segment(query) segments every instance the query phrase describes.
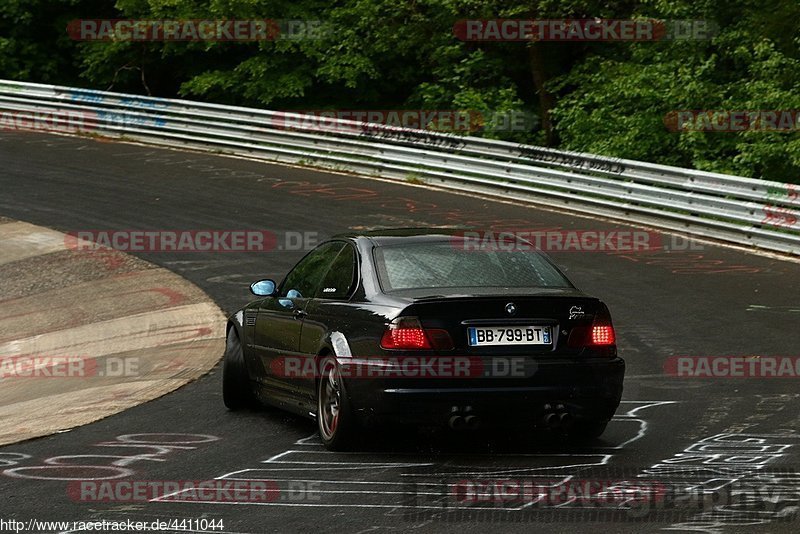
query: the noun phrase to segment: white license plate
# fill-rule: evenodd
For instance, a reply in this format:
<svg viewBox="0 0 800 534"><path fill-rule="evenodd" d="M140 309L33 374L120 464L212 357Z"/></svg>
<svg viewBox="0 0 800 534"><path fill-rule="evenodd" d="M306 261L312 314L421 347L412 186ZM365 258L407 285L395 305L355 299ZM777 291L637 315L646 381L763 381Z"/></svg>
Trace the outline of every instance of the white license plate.
<svg viewBox="0 0 800 534"><path fill-rule="evenodd" d="M524 345L548 345L552 343L552 332L550 326L505 326L501 327L468 327L469 346L485 346Z"/></svg>

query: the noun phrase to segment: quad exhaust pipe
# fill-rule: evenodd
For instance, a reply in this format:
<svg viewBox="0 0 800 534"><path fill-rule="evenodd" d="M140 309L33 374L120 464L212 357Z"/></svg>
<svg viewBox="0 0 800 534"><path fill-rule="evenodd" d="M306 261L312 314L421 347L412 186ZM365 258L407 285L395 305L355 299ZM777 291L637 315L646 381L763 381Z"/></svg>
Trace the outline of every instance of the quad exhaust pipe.
<svg viewBox="0 0 800 534"><path fill-rule="evenodd" d="M450 417L448 424L451 429L456 430L462 430L466 428L466 424L465 419L463 416L457 414Z"/></svg>
<svg viewBox="0 0 800 534"><path fill-rule="evenodd" d="M468 415L464 417L466 428L472 430L477 429L480 425L480 420L477 416L473 415Z"/></svg>
<svg viewBox="0 0 800 534"><path fill-rule="evenodd" d="M551 430L567 430L572 427L574 420L572 415L563 404L545 404L543 408L543 413L540 419L543 426ZM481 419L472 413L472 406L467 406L463 408L454 405L451 409L451 414L448 420L448 426L453 430L459 431L466 430L475 430L481 426Z"/></svg>
<svg viewBox="0 0 800 534"><path fill-rule="evenodd" d="M544 425L548 428L554 428L560 424L559 419L559 415L553 412L549 412L544 415L542 419Z"/></svg>
<svg viewBox="0 0 800 534"><path fill-rule="evenodd" d="M565 430L571 427L573 423L573 417L562 404L551 405L547 403L544 407L544 413L541 419L543 426L552 430Z"/></svg>
<svg viewBox="0 0 800 534"><path fill-rule="evenodd" d="M481 422L479 417L471 413L472 407L467 405L463 410L457 406L453 406L451 410L451 415L448 421L448 426L454 430L474 430L480 427Z"/></svg>

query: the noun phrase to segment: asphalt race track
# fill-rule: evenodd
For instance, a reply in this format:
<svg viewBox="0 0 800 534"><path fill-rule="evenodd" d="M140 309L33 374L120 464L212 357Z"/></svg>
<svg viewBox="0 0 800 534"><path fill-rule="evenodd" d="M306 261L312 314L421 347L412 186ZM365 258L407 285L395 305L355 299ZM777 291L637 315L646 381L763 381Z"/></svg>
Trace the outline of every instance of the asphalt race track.
<svg viewBox="0 0 800 534"><path fill-rule="evenodd" d="M220 368L173 393L104 420L63 433L0 448L0 516L22 520L116 520L221 519L224 533L311 531L315 532L532 530L575 531L651 532L660 529L702 532L797 532L800 477L794 471L800 458L800 395L797 378L678 378L665 374L665 364L671 356L799 356L800 264L715 246L664 236L674 250L639 253L567 252L551 254L579 287L606 300L614 317L620 351L628 366L623 404L601 439L580 448L549 437L434 435L415 433L365 441L362 451L346 454L325 452L315 437L315 424L274 410L229 414L222 404ZM151 253L135 255L181 275L207 292L227 314L249 300L248 283L262 277L279 278L305 253L293 246L297 234L324 238L340 231L369 227L451 225L499 228L621 229L619 224L442 192L421 187L230 158L94 140L19 133L0 136L0 215L67 232L81 230L263 229L276 233L279 250L263 253ZM543 478L555 482L569 476L683 485L716 491L717 503L685 501L683 508L640 518L635 513L601 514L595 502L561 512L526 501L491 512L487 504L453 497L450 489L471 480ZM100 480L118 476L141 481L193 481L219 478L265 481L277 490L269 501L197 502L190 498L127 502L81 501L69 480Z"/></svg>

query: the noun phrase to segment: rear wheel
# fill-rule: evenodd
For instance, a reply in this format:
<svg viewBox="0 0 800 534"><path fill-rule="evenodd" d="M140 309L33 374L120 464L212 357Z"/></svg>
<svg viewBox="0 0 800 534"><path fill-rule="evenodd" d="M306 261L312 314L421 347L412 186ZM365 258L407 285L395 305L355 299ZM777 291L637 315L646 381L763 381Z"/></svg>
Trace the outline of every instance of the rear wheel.
<svg viewBox="0 0 800 534"><path fill-rule="evenodd" d="M356 430L356 426L340 374L338 364L335 358L331 356L324 356L320 364L320 376L317 393L317 419L320 437L325 447L330 450L348 450L352 445Z"/></svg>
<svg viewBox="0 0 800 534"><path fill-rule="evenodd" d="M226 407L231 410L238 410L244 408L257 408L259 404L253 392L252 387L245 365L242 347L234 328L231 328L227 336L225 353L223 359L223 400Z"/></svg>

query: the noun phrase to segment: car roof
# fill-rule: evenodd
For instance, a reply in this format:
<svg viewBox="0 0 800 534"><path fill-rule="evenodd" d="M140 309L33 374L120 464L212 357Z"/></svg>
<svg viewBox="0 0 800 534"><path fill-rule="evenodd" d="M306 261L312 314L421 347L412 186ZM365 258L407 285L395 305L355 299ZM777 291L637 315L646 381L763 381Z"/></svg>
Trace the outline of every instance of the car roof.
<svg viewBox="0 0 800 534"><path fill-rule="evenodd" d="M378 246L399 243L428 242L446 240L456 237L463 236L465 231L474 231L469 229L454 227L426 227L422 228L402 228L374 229L358 231L351 231L333 236L333 239L341 239L364 240L370 241Z"/></svg>

